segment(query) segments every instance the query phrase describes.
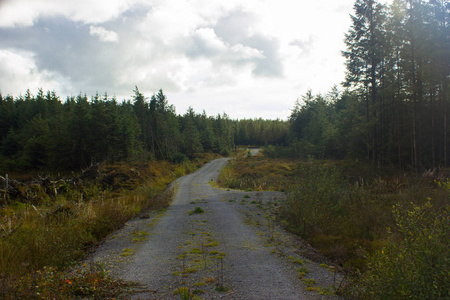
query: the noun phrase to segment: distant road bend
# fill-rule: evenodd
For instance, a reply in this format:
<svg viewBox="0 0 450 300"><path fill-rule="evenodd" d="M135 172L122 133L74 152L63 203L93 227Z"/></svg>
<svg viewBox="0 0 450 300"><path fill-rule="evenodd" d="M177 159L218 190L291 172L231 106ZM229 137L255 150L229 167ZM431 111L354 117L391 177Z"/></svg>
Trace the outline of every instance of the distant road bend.
<svg viewBox="0 0 450 300"><path fill-rule="evenodd" d="M285 245L289 239L287 234L266 220L264 211L252 203L265 203L269 201L277 201L283 197L281 193L273 192L262 193L235 191L229 191L213 187L210 182L215 181L221 168L227 163L228 159L224 158L212 161L193 173L178 179L175 183L177 192L172 205L164 212L153 215L149 218L132 220L99 248L92 259L97 262L102 262L110 269L113 275L125 280L136 282L141 288L125 298L142 299L182 299L182 293L195 294L202 299L325 299L316 293L306 290L307 285L298 278L298 267L307 266L318 283L333 284L335 276L315 263L307 261L304 265L295 264L292 256L288 257L286 253L297 255L296 250Z"/></svg>

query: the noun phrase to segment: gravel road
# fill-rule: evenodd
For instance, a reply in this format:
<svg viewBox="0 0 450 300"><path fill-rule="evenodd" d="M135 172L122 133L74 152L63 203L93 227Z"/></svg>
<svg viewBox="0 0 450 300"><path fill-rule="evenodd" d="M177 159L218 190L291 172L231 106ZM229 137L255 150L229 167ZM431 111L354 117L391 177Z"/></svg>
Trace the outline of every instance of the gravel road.
<svg viewBox="0 0 450 300"><path fill-rule="evenodd" d="M321 295L327 292L332 285L338 286L343 277L327 264L312 261L319 257L308 245L298 238L287 233L274 222L270 210L284 200L283 192L254 192L232 191L213 187L211 183L215 181L221 168L227 163L228 159L218 159L207 164L196 172L178 179L173 185L177 192L172 205L167 210L128 222L126 226L107 239L91 258L93 262L103 263L111 272L113 276L137 283L138 287L131 293L122 297L126 299L188 299L187 293L205 299L333 299L338 297Z"/></svg>

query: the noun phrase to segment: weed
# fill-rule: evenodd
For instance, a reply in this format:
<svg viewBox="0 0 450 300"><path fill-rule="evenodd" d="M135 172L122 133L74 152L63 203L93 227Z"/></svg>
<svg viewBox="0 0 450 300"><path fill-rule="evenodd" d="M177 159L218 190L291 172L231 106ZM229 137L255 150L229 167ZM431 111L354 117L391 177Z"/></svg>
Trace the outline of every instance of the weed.
<svg viewBox="0 0 450 300"><path fill-rule="evenodd" d="M310 271L306 268L308 267L299 267L301 268L297 268L296 271L299 272L307 273Z"/></svg>
<svg viewBox="0 0 450 300"><path fill-rule="evenodd" d="M306 278L302 279L302 283L303 282L308 286L312 286L316 284L316 281L313 279L304 279Z"/></svg>
<svg viewBox="0 0 450 300"><path fill-rule="evenodd" d="M132 235L135 237L131 240L134 242L138 243L139 242L146 241L148 240L147 236L148 238L149 233L145 231L138 231L136 230L132 232Z"/></svg>
<svg viewBox="0 0 450 300"><path fill-rule="evenodd" d="M290 258L290 262L295 264L302 265L304 264L304 260L300 258L298 258L288 257L289 260Z"/></svg>
<svg viewBox="0 0 450 300"><path fill-rule="evenodd" d="M334 288L325 288L325 289L319 286L317 288L317 292L321 295L334 295L336 294L333 289Z"/></svg>
<svg viewBox="0 0 450 300"><path fill-rule="evenodd" d="M195 289L192 293L195 295L202 294L206 293L202 290L200 289Z"/></svg>
<svg viewBox="0 0 450 300"><path fill-rule="evenodd" d="M206 282L202 281L203 282L194 283L193 286L197 287L206 286Z"/></svg>
<svg viewBox="0 0 450 300"><path fill-rule="evenodd" d="M207 284L210 284L216 282L216 279L213 277L206 277L208 278L204 278L204 282Z"/></svg>
<svg viewBox="0 0 450 300"><path fill-rule="evenodd" d="M200 207L196 207L195 209L189 212L189 215L198 214L203 214L204 212L204 210Z"/></svg>
<svg viewBox="0 0 450 300"><path fill-rule="evenodd" d="M190 252L190 253L197 254L201 254L202 252L202 250L198 248L193 248Z"/></svg>
<svg viewBox="0 0 450 300"><path fill-rule="evenodd" d="M131 256L134 252L134 250L127 248L125 248L120 255L123 256Z"/></svg>
<svg viewBox="0 0 450 300"><path fill-rule="evenodd" d="M190 300L193 296L193 295L190 291L188 287L181 287L177 289L172 293L175 295L179 295L182 300Z"/></svg>
<svg viewBox="0 0 450 300"><path fill-rule="evenodd" d="M220 244L216 241L211 241L213 242L210 242L204 245L204 247L215 247L219 245Z"/></svg>
<svg viewBox="0 0 450 300"><path fill-rule="evenodd" d="M190 274L195 273L199 270L197 268L193 267L189 267L182 271L183 274Z"/></svg>
<svg viewBox="0 0 450 300"><path fill-rule="evenodd" d="M230 289L224 286L217 286L215 289L216 291L221 292L226 292Z"/></svg>
<svg viewBox="0 0 450 300"><path fill-rule="evenodd" d="M216 269L216 276L217 282L216 291L226 291L224 285L224 258L223 260L224 255L221 255L225 253L222 253L217 256L216 264L217 262Z"/></svg>

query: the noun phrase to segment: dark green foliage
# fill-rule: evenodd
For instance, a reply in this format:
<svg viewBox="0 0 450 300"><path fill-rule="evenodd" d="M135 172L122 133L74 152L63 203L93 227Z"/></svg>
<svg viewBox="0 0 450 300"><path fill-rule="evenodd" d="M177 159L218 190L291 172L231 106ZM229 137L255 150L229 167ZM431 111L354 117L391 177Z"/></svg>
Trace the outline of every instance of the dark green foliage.
<svg viewBox="0 0 450 300"><path fill-rule="evenodd" d="M303 166L299 171L301 178L298 183L291 196L286 202L284 208L285 214L291 224L295 224L296 228L292 228L297 233L307 236L311 236L319 232L336 233L335 230L339 232L340 230L332 221L335 215L342 215L340 208L342 199L341 192L343 188L342 177L335 168L315 163ZM324 222L324 220L329 220L329 222Z"/></svg>
<svg viewBox="0 0 450 300"><path fill-rule="evenodd" d="M48 92L45 96L41 88L35 97L28 90L25 95L15 99L11 96L0 97L0 172L36 170L70 171L88 167L94 162L113 162L137 160L149 160L155 158L177 162L181 162L198 157L204 152L214 152L228 156L235 147L235 135L234 122L225 114L215 117L207 117L205 113L198 115L191 109L183 116L176 115L174 106L169 104L162 90L152 96L149 102L136 86L131 100L124 100L121 104L105 93L102 97L97 93L89 101L87 96L80 94L75 97L69 97L63 103L54 92Z"/></svg>
<svg viewBox="0 0 450 300"><path fill-rule="evenodd" d="M356 0L351 27L346 35L346 50L342 52L346 59L347 75L345 84L347 90L339 94L335 89L328 95L314 95L309 91L294 108L291 115L288 139L290 147L284 154L297 157L338 158L345 157L369 161L379 166L394 165L403 169L418 170L450 165L449 156L450 139L448 114L450 107L450 37L449 25L450 7L448 1L414 1L395 0L390 7L386 7L373 0ZM281 150L272 154L282 154Z"/></svg>
<svg viewBox="0 0 450 300"><path fill-rule="evenodd" d="M260 118L258 119L246 119L235 121L235 143L239 145L249 145L262 146L268 144L284 144L289 124L288 122L277 119L278 120L264 120Z"/></svg>
<svg viewBox="0 0 450 300"><path fill-rule="evenodd" d="M450 220L449 216L450 206L437 215L434 211L431 203L427 202L422 206L413 205L412 209L404 211L400 206L394 206L394 213L397 225L391 235L387 246L377 251L369 258L368 265L369 269L366 273L362 274L354 286L353 294L365 299L447 299L450 295L450 283L449 279L450 259L448 253L450 242Z"/></svg>
<svg viewBox="0 0 450 300"><path fill-rule="evenodd" d="M198 128L195 123L195 114L192 108L189 108L187 112L183 117L183 125L182 134L184 137L182 148L184 153L190 158L196 157L194 155L203 152L203 146L201 142L201 137Z"/></svg>

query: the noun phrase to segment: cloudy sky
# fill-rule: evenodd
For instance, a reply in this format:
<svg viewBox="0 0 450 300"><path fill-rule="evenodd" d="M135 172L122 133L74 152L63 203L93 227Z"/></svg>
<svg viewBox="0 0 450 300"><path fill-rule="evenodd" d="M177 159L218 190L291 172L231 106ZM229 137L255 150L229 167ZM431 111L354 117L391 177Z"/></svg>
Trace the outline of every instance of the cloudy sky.
<svg viewBox="0 0 450 300"><path fill-rule="evenodd" d="M340 84L344 79L343 38L349 27L354 0L293 1L289 0L58 0L0 0L0 90L3 95L9 94L17 96L29 89L34 95L41 86L45 90L55 90L62 98L82 92L90 96L98 92L114 95L120 100L131 98L135 85L148 97L162 88L180 115L191 105L200 114L204 109L209 116L225 112L232 118L287 118L296 100L310 89L315 93L327 93L334 84Z"/></svg>

